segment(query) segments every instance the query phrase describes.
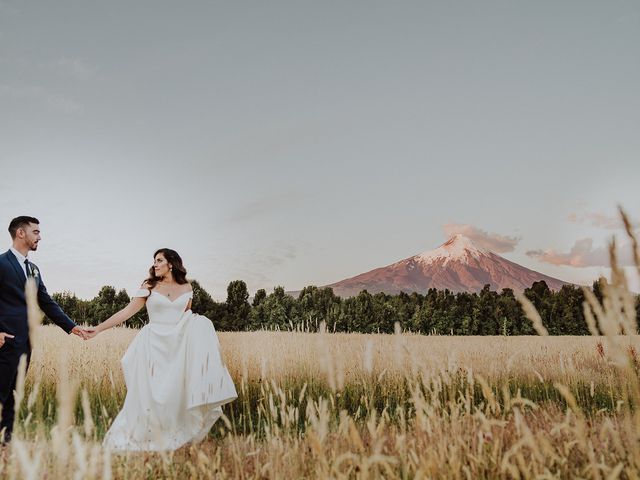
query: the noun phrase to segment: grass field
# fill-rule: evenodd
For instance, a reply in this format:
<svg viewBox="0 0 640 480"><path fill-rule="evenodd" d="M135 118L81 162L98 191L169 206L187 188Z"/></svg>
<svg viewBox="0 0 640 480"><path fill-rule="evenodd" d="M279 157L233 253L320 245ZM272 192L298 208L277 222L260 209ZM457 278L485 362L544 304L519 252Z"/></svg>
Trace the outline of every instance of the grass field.
<svg viewBox="0 0 640 480"><path fill-rule="evenodd" d="M585 317L593 337L548 337L538 315L525 298L520 301L541 337L473 337L419 336L398 331L393 335L378 335L278 332L219 333L223 354L240 396L224 409L225 414L204 442L164 454L113 454L101 447L101 439L122 404L126 393L119 361L136 332L126 328L113 329L87 342L65 335L59 328L37 326L37 311L31 310L34 355L26 378L21 378L16 392L19 415L13 442L0 453L0 479L117 478L285 478L449 478L458 479L509 478L546 478L635 479L640 477L640 352L634 297L629 293L623 272L617 268L612 246L612 282L604 284L602 304L586 289ZM636 264L640 273L640 250L631 232Z"/></svg>
<svg viewBox="0 0 640 480"><path fill-rule="evenodd" d="M26 380L16 440L1 463L0 476L4 478L76 478L148 478L184 476L192 478L271 478L368 477L531 478L536 476L606 478L619 474L632 479L640 462L630 379L631 371L613 365L605 337L431 337L408 334L377 335L282 332L219 333L225 359L238 388L239 398L225 409L226 419L217 423L207 441L169 454L112 455L100 448L100 440L123 402L125 389L119 360L136 331L124 328L111 330L86 343L51 326L38 328L38 342ZM640 348L639 336L616 337L625 348Z"/></svg>

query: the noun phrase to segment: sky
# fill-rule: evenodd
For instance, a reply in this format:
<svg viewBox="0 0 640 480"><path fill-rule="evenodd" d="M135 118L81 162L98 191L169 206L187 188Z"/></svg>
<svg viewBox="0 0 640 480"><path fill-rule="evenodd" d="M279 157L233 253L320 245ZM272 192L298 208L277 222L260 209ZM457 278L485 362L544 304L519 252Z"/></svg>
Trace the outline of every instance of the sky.
<svg viewBox="0 0 640 480"><path fill-rule="evenodd" d="M171 247L182 255L189 274L217 299L225 299L228 282L242 278L252 294L257 288L298 290L306 285L325 285L435 248L455 233L463 233L517 263L563 280L586 284L607 272L606 245L614 235L623 247L627 241L616 213L621 204L635 222L640 218L640 2L636 1L366 1L147 1L125 2L0 0L0 225L21 214L39 218L43 239L33 257L50 292L69 291L89 300L105 285L132 290L145 278L156 248ZM634 289L640 288L632 269L628 269Z"/></svg>

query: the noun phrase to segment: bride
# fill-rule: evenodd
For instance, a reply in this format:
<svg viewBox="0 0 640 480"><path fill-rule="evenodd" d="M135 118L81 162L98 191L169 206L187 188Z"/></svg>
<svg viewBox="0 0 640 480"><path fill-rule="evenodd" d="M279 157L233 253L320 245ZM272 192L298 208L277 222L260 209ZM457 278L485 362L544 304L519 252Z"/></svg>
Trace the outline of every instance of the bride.
<svg viewBox="0 0 640 480"><path fill-rule="evenodd" d="M189 442L202 441L222 412L221 406L237 398L237 392L223 361L215 328L208 318L190 312L193 292L180 256L173 250L164 248L155 252L149 278L145 281L126 307L90 331L90 337L124 322L146 305L150 320L135 337L121 360L127 391L124 405L104 437L104 445L114 450L135 451L153 451L174 450Z"/></svg>

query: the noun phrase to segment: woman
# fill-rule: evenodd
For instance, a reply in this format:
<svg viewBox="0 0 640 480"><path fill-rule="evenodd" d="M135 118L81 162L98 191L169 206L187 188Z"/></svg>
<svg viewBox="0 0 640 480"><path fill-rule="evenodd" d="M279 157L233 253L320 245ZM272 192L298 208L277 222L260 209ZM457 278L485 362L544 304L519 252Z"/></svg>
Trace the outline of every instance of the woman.
<svg viewBox="0 0 640 480"><path fill-rule="evenodd" d="M217 335L211 321L205 317L191 312L192 289L186 278L186 270L178 253L170 249L163 248L155 252L149 278L145 281L126 307L93 329L90 333L92 337L105 330L120 324L135 314L146 304L150 320L135 337L122 359L122 363L127 391L124 405L105 436L104 445L114 450L139 451L174 450L189 442L202 440L222 413L221 406L237 398L236 389L221 357Z"/></svg>

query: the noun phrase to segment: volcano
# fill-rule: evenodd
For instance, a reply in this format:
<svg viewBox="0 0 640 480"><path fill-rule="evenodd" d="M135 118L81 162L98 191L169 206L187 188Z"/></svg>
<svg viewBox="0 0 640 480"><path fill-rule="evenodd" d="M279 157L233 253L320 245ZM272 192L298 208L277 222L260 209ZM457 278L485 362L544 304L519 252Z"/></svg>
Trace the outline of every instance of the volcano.
<svg viewBox="0 0 640 480"><path fill-rule="evenodd" d="M344 297L354 296L364 289L371 293L383 292L389 294L397 294L403 291L407 293L415 292L424 293L431 288L442 290L447 289L454 292L478 292L488 283L493 291L508 288L520 293L537 281L544 280L550 289L557 290L569 283L526 268L478 246L470 239L460 234L456 234L438 248L410 257L387 266L378 268L356 276L327 285L332 288L336 295Z"/></svg>

